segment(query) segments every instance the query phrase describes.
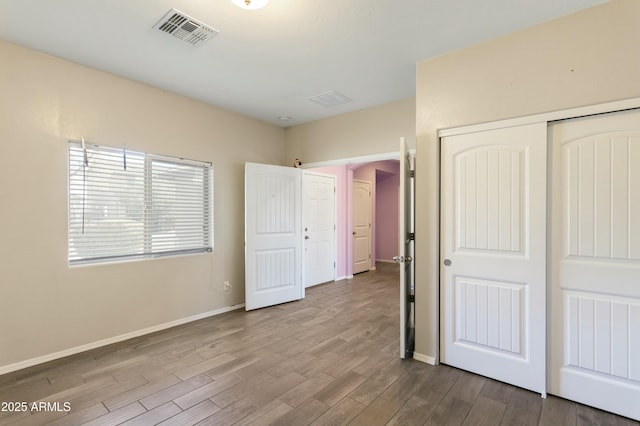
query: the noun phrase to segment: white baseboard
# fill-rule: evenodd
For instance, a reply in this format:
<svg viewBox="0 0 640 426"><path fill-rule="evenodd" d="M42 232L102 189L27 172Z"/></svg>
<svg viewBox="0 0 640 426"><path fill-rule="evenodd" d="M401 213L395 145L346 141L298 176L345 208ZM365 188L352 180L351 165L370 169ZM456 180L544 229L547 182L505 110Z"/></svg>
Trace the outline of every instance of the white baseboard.
<svg viewBox="0 0 640 426"><path fill-rule="evenodd" d="M414 358L417 362L418 361L432 365L436 365L436 359L433 357L421 354L414 352L413 355L413 360Z"/></svg>
<svg viewBox="0 0 640 426"><path fill-rule="evenodd" d="M334 280L337 281L343 280L345 279L349 279L349 276L345 276L347 275L339 277L338 277Z"/></svg>
<svg viewBox="0 0 640 426"><path fill-rule="evenodd" d="M387 263L393 264L398 263L393 260L383 259L376 259L376 262Z"/></svg>
<svg viewBox="0 0 640 426"><path fill-rule="evenodd" d="M1 375L65 357L112 344L177 326L209 317L235 310L243 308L246 305L243 303L226 307L165 323L105 339L53 353L22 361L4 366L0 366L0 375Z"/></svg>

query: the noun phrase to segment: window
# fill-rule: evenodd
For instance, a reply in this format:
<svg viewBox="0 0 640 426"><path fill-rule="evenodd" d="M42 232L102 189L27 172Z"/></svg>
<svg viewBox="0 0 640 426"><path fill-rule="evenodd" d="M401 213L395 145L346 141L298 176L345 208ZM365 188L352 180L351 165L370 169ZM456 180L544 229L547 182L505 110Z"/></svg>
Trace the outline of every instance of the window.
<svg viewBox="0 0 640 426"><path fill-rule="evenodd" d="M69 142L69 229L68 252L70 264L77 264L212 251L212 168L210 163L166 157L76 142Z"/></svg>

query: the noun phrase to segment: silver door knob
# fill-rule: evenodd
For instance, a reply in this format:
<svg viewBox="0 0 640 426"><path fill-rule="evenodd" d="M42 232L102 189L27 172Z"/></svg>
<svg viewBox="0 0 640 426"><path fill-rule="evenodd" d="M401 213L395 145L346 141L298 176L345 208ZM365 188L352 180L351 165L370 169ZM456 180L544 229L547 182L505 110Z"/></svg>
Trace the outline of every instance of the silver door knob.
<svg viewBox="0 0 640 426"><path fill-rule="evenodd" d="M396 263L400 263L404 262L404 256L394 256L393 259Z"/></svg>

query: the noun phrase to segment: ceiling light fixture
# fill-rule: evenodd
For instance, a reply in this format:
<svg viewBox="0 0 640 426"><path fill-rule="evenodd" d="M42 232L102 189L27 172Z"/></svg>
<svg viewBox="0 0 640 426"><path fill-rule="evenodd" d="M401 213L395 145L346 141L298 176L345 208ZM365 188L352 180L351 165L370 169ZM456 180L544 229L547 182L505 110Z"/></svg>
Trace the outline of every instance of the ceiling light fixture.
<svg viewBox="0 0 640 426"><path fill-rule="evenodd" d="M268 2L268 0L231 0L234 4L243 9L250 10L256 10L261 8L265 6Z"/></svg>

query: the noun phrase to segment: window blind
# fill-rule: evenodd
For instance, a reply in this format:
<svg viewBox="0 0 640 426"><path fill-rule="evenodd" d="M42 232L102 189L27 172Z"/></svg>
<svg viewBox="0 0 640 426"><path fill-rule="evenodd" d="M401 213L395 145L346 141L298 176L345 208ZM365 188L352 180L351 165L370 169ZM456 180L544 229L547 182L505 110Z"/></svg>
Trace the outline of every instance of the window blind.
<svg viewBox="0 0 640 426"><path fill-rule="evenodd" d="M70 264L89 263L132 258L139 258L212 251L212 184L213 176L211 163L167 157L71 141L69 145L69 225L68 254Z"/></svg>

